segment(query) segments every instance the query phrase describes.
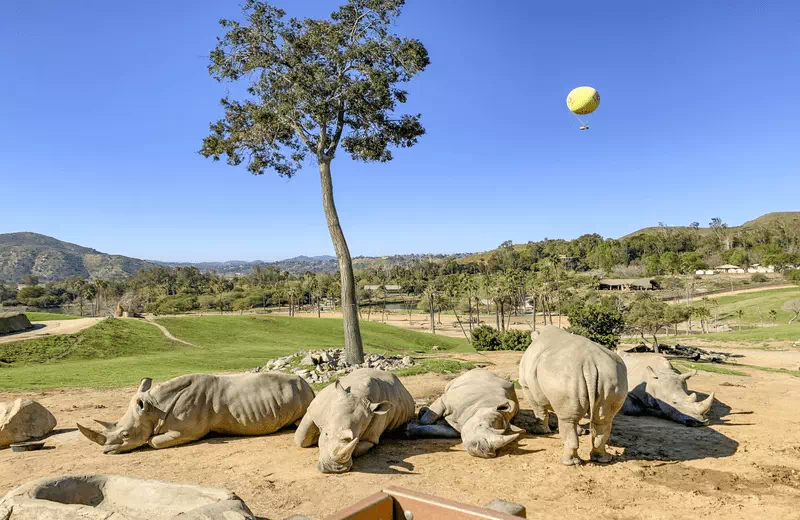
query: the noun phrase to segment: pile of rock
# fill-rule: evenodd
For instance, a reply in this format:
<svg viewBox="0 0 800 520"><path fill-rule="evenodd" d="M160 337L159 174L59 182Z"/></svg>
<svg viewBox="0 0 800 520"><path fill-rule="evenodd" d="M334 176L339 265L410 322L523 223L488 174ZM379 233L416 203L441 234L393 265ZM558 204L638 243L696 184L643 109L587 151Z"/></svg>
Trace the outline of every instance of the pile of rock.
<svg viewBox="0 0 800 520"><path fill-rule="evenodd" d="M660 354L665 355L679 357L695 361L706 362L723 363L730 362L732 358L742 357L742 355L722 352L709 351L701 348L676 344L675 346L661 345L659 349ZM639 346L626 350L626 352L653 352L653 348L648 345L640 344Z"/></svg>
<svg viewBox="0 0 800 520"><path fill-rule="evenodd" d="M327 349L325 350L303 351L298 353L270 360L262 367L255 368L250 372L279 371L296 374L310 383L327 383L336 377L340 377L359 368L373 368L387 371L391 371L412 366L416 363L410 356L387 356L379 354L365 354L363 364L351 364L347 363L343 349Z"/></svg>

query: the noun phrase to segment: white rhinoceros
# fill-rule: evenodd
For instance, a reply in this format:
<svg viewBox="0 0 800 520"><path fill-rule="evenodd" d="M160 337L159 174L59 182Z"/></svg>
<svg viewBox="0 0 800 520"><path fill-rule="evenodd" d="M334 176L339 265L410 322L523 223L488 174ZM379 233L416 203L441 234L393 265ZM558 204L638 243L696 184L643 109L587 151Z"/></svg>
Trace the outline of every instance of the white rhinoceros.
<svg viewBox="0 0 800 520"><path fill-rule="evenodd" d="M548 413L553 411L558 418L559 430L564 446L564 452L560 462L566 465L573 465L582 463L577 453L579 445L577 428L580 420L589 415L592 447L591 459L598 462L608 462L612 459L605 448L611 432L614 418L623 405L627 394L627 377L625 365L620 357L606 348L582 336L572 334L555 327L545 327L543 331L533 334L533 340L523 356L519 369L519 383L533 410L542 432L549 432Z"/></svg>
<svg viewBox="0 0 800 520"><path fill-rule="evenodd" d="M145 444L155 448L166 448L198 440L212 432L233 435L262 435L271 433L296 422L302 417L314 397L313 389L300 377L277 372L215 376L206 374L196 374L180 376L151 388L152 380L148 378L143 379L124 416L115 423L96 421L104 427L104 432L95 431L78 424L80 431L88 438L104 447L104 453L116 454L130 451Z"/></svg>
<svg viewBox="0 0 800 520"><path fill-rule="evenodd" d="M434 437L461 438L468 453L476 457L489 458L496 456L496 451L517 439L520 433L505 435L506 431L519 432L523 431L509 423L519 412L519 406L513 383L484 369L473 369L448 383L443 394L428 407L420 410L420 420L409 423L406 428L407 437Z"/></svg>
<svg viewBox="0 0 800 520"><path fill-rule="evenodd" d="M695 375L696 371L684 374L680 374L665 357L656 354L638 353L623 353L621 357L627 368L629 392L621 412L626 415L648 415L670 419L688 426L708 425L707 414L710 410L714 400L714 393L710 394L704 401L698 403L696 394L688 392L686 380Z"/></svg>
<svg viewBox="0 0 800 520"><path fill-rule="evenodd" d="M295 443L302 448L319 444L319 458L318 471L325 473L341 473L349 471L352 466L352 458L362 455L379 443L379 439L383 433L401 428L414 417L415 405L412 396L394 374L377 369L363 368L354 371L321 391L312 401L295 434Z"/></svg>

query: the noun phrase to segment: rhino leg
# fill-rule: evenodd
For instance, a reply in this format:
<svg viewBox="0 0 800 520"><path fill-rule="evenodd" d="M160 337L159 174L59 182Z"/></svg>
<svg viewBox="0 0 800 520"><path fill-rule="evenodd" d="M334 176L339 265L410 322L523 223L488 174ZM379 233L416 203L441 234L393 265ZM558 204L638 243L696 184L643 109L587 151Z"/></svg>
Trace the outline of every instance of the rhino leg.
<svg viewBox="0 0 800 520"><path fill-rule="evenodd" d="M559 431L564 447L564 451L560 462L565 465L580 465L581 461L577 452L579 446L579 442L577 432L577 424L578 423L559 419Z"/></svg>
<svg viewBox="0 0 800 520"><path fill-rule="evenodd" d="M607 463L611 461L612 457L606 450L606 445L610 436L612 428L612 423L597 423L593 422L590 427L592 444L591 459L593 461L603 463Z"/></svg>
<svg viewBox="0 0 800 520"><path fill-rule="evenodd" d="M352 457L354 458L362 455L371 449L376 445L369 441L365 441L361 440L358 444L353 452Z"/></svg>
<svg viewBox="0 0 800 520"><path fill-rule="evenodd" d="M419 424L415 422L409 423L406 427L406 436L409 438L460 438L460 433L444 421L439 421L434 424Z"/></svg>
<svg viewBox="0 0 800 520"><path fill-rule="evenodd" d="M309 414L307 413L300 422L294 436L296 445L305 448L310 447L318 443L320 433L319 429Z"/></svg>
<svg viewBox="0 0 800 520"><path fill-rule="evenodd" d="M549 418L547 410L543 406L538 405L530 389L526 386L522 386L523 393L533 412L536 419L536 425L534 426L533 433L544 434L552 433L549 424Z"/></svg>
<svg viewBox="0 0 800 520"><path fill-rule="evenodd" d="M156 449L160 449L185 444L198 439L196 438L184 437L181 431L171 430L165 433L154 436L147 442L150 446Z"/></svg>

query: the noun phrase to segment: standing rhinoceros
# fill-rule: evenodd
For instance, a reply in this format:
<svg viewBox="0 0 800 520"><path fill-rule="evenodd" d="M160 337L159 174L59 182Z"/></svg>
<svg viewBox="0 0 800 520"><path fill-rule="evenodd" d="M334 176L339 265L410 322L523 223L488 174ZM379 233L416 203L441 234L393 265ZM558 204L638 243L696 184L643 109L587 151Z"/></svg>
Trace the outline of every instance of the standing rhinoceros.
<svg viewBox="0 0 800 520"><path fill-rule="evenodd" d="M552 411L558 418L559 432L564 444L564 452L560 462L566 465L573 465L582 463L577 454L578 445L578 422L588 414L591 423L590 427L592 446L591 459L600 462L609 462L612 456L606 452L605 447L610 435L614 418L623 405L627 392L627 377L625 365L618 355L582 336L572 334L555 327L545 327L543 331L533 334L533 341L524 354L519 369L519 382L543 432L549 432L548 413Z"/></svg>
<svg viewBox="0 0 800 520"><path fill-rule="evenodd" d="M395 430L407 424L414 417L415 405L412 396L394 374L376 369L363 368L354 371L321 391L311 403L295 434L295 443L302 448L319 444L319 471L326 473L341 473L349 471L352 466L352 458L363 454L379 443L380 436L385 432Z"/></svg>
<svg viewBox="0 0 800 520"><path fill-rule="evenodd" d="M148 378L143 379L124 416L115 423L96 421L104 427L103 433L78 425L80 431L88 438L104 447L104 453L116 454L126 452L146 444L156 448L165 448L195 441L212 432L233 435L258 435L269 434L298 421L304 414L314 397L312 388L301 377L275 372L229 375L221 376L198 374L180 376L151 388L152 380Z"/></svg>
<svg viewBox="0 0 800 520"><path fill-rule="evenodd" d="M708 420L705 416L710 410L714 400L713 393L701 402L697 402L697 394L688 392L686 381L691 377L696 375L696 371L680 375L665 357L656 354L636 353L626 353L621 356L627 368L629 392L621 412L626 415L650 415L674 420L687 426L695 426L708 424Z"/></svg>
<svg viewBox="0 0 800 520"><path fill-rule="evenodd" d="M517 415L519 408L518 400L512 383L484 369L473 369L448 383L443 394L428 407L421 410L419 422L409 423L405 431L408 437L441 437L456 438L460 436L468 453L476 457L491 458L495 456L497 450L519 438L519 433L504 435L508 430L518 432L523 431L509 423ZM442 424L441 417L446 423Z"/></svg>

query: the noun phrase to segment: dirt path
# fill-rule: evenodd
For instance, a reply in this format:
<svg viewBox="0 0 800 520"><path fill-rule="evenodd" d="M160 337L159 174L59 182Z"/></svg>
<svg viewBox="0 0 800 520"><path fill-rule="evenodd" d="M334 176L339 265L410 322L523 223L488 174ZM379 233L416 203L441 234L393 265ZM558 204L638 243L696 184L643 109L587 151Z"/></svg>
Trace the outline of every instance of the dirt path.
<svg viewBox="0 0 800 520"><path fill-rule="evenodd" d="M709 427L690 428L655 418L617 417L610 447L617 458L614 464L565 467L558 462L562 446L557 436L528 435L494 459L470 458L459 442L450 440L409 441L385 438L375 450L356 460L352 473L327 476L316 472L317 448L301 449L294 446L292 429L263 437L213 437L189 445L162 450L143 449L124 455L105 455L75 430L75 422L88 423L93 417L114 421L123 415L136 388L106 390L70 389L20 393L0 393L0 401L24 396L37 399L56 415L61 433L48 439L49 450L16 454L6 450L0 451L0 496L22 481L58 473L103 472L229 488L241 496L256 514L274 520L301 513L319 518L391 484L473 504L484 504L496 496L527 505L529 519L613 518L621 520L691 518L739 519L744 518L800 519L800 424L794 404L800 402L800 380L786 375L744 369L750 377L736 377L702 372L689 381L692 391L715 392L718 400L711 411L712 423ZM429 374L402 379L418 402L429 402L441 393L450 377ZM521 352L490 352L458 355L462 359L488 360L495 364L489 369L515 379ZM528 405L522 397L519 424L529 422ZM778 365L788 353L764 351L758 355L772 356ZM581 437L580 456L588 458L588 437Z"/></svg>
<svg viewBox="0 0 800 520"><path fill-rule="evenodd" d="M150 324L158 328L164 335L167 339L184 344L185 345L197 348L200 348L195 345L187 341L174 337L168 330L168 329L155 321L155 317L151 315L145 315L145 321Z"/></svg>
<svg viewBox="0 0 800 520"><path fill-rule="evenodd" d="M0 343L5 343L46 336L64 334L71 334L76 333L97 324L105 318L94 317L96 318L84 318L69 320L57 320L38 322L33 322L34 329L27 331L14 334L0 336Z"/></svg>
<svg viewBox="0 0 800 520"><path fill-rule="evenodd" d="M731 291L718 292L714 292L706 294L702 294L690 298L690 301L700 301L704 298L711 298L731 296L748 293L760 292L774 290L794 288L798 286L791 284L785 284L783 285L773 285L769 286L744 289L739 289ZM667 302L670 304L676 304L686 303L686 298L682 298L681 299L671 300Z"/></svg>

